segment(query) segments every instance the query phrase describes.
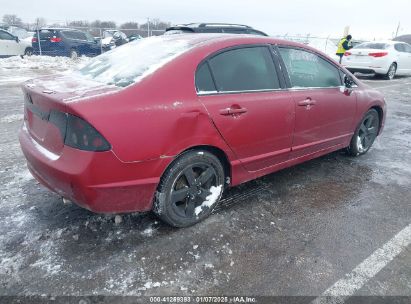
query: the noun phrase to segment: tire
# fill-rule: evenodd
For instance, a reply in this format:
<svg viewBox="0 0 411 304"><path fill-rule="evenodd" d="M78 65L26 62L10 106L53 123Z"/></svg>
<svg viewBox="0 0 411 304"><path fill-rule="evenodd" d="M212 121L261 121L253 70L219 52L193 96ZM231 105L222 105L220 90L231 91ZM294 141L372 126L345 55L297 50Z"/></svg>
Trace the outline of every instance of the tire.
<svg viewBox="0 0 411 304"><path fill-rule="evenodd" d="M187 227L196 224L210 215L214 207L218 204L224 189L224 183L225 179L223 166L216 156L206 151L200 150L192 150L183 154L174 161L162 176L161 180L156 193L153 209L154 213L162 220L172 226L177 227Z"/></svg>
<svg viewBox="0 0 411 304"><path fill-rule="evenodd" d="M370 109L364 116L357 128L351 140L350 145L347 150L349 155L353 156L357 156L362 155L368 152L376 138L379 130L380 122L379 116L378 112L374 109Z"/></svg>
<svg viewBox="0 0 411 304"><path fill-rule="evenodd" d="M397 67L396 63L392 63L389 68L387 73L384 76L384 77L386 80L390 80L394 79L396 73Z"/></svg>
<svg viewBox="0 0 411 304"><path fill-rule="evenodd" d="M74 49L71 49L69 55L70 58L74 60L78 59L79 55L78 51Z"/></svg>
<svg viewBox="0 0 411 304"><path fill-rule="evenodd" d="M33 49L29 47L25 49L25 51L24 55L29 56L33 55Z"/></svg>

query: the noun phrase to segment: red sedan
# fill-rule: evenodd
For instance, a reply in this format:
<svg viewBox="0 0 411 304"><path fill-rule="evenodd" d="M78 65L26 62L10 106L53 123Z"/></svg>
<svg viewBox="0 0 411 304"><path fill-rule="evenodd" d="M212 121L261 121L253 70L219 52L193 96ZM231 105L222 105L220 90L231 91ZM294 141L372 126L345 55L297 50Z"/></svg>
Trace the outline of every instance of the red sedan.
<svg viewBox="0 0 411 304"><path fill-rule="evenodd" d="M25 97L25 120L19 135L21 146L31 172L41 183L62 196L93 212L118 213L153 210L161 219L174 226L181 227L192 225L208 216L221 197L224 189L343 148L351 155L365 154L383 129L386 112L385 100L380 93L363 84L345 69L323 54L304 45L270 38L246 35L208 34L186 34L156 37L135 41L93 59L83 68L69 75L46 77L26 82L23 86Z"/></svg>

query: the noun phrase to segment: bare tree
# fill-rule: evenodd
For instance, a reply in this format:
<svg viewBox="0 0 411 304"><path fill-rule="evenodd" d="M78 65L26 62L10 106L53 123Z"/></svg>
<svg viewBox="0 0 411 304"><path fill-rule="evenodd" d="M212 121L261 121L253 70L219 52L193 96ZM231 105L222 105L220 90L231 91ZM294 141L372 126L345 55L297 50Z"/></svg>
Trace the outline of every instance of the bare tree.
<svg viewBox="0 0 411 304"><path fill-rule="evenodd" d="M21 27L23 24L21 18L14 14L5 14L2 19L4 23L8 24L9 26L14 25L12 26L17 26Z"/></svg>
<svg viewBox="0 0 411 304"><path fill-rule="evenodd" d="M47 23L45 19L41 17L37 17L35 20L36 28L41 28L47 25Z"/></svg>
<svg viewBox="0 0 411 304"><path fill-rule="evenodd" d="M80 21L71 21L67 23L67 26L77 28L86 28L90 27L90 25L88 21L84 21L78 20Z"/></svg>
<svg viewBox="0 0 411 304"><path fill-rule="evenodd" d="M139 24L136 22L127 22L125 23L124 23L120 25L120 29L139 29Z"/></svg>

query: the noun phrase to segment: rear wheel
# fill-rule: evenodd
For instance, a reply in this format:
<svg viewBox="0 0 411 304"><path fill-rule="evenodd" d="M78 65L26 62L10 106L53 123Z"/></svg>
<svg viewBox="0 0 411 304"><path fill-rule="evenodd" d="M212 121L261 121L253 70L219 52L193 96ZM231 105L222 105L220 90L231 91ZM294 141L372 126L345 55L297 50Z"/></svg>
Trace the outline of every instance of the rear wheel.
<svg viewBox="0 0 411 304"><path fill-rule="evenodd" d="M153 210L162 220L175 227L188 227L202 220L211 214L213 209L220 199L223 191L224 183L224 170L222 164L216 156L206 151L198 150L194 150L183 154L173 162L169 169L164 173L157 191Z"/></svg>
<svg viewBox="0 0 411 304"><path fill-rule="evenodd" d="M361 121L354 134L351 140L350 145L348 148L348 153L353 156L361 155L367 153L371 147L378 133L379 127L380 122L378 112L374 109L370 109L365 115Z"/></svg>
<svg viewBox="0 0 411 304"><path fill-rule="evenodd" d="M394 79L396 73L397 67L398 66L394 63L392 63L389 68L388 71L384 76L385 79L390 80Z"/></svg>
<svg viewBox="0 0 411 304"><path fill-rule="evenodd" d="M70 58L74 60L78 58L79 56L79 54L77 50L73 49L71 49L69 55Z"/></svg>
<svg viewBox="0 0 411 304"><path fill-rule="evenodd" d="M30 48L26 48L25 51L24 55L29 56L31 56L33 53L33 49L29 47Z"/></svg>

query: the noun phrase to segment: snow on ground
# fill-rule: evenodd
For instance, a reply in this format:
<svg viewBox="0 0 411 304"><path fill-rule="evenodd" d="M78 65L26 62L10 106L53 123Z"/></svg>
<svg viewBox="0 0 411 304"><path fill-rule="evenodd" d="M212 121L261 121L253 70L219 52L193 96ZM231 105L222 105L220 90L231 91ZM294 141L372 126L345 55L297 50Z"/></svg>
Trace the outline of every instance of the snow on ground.
<svg viewBox="0 0 411 304"><path fill-rule="evenodd" d="M23 120L23 114L11 114L9 115L8 115L0 119L0 122L7 123L9 123L17 121Z"/></svg>
<svg viewBox="0 0 411 304"><path fill-rule="evenodd" d="M65 57L35 56L24 56L23 58L19 56L13 56L8 58L0 59L0 85L7 85L7 83L19 83L29 79L43 75L53 74L57 72L64 72L73 70L87 63L91 59L87 57L81 57L75 60Z"/></svg>
<svg viewBox="0 0 411 304"><path fill-rule="evenodd" d="M70 58L66 57L37 56L24 56L23 58L19 56L13 56L8 58L0 59L0 69L49 69L55 71L69 70L74 68L89 61L90 58L84 56L74 60Z"/></svg>

